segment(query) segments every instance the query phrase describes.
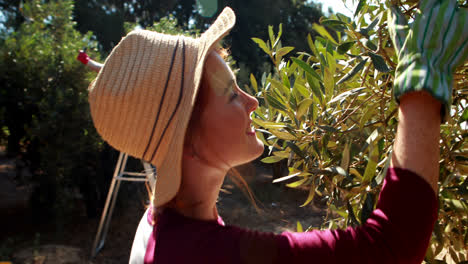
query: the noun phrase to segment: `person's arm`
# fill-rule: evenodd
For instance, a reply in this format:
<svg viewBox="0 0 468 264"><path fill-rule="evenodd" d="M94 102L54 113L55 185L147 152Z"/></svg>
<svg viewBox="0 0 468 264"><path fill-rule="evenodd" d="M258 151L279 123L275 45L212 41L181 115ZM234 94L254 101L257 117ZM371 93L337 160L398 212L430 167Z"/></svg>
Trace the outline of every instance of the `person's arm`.
<svg viewBox="0 0 468 264"><path fill-rule="evenodd" d="M439 168L439 140L440 122L445 121L450 114L450 108L452 101L453 73L457 65L461 65L468 58L468 11L457 6L457 1L453 0L440 1L436 0L421 0L413 22L409 24L405 16L400 12L398 7L390 7L388 15L388 26L390 35L398 57L398 64L395 72L394 87L393 91L396 101L400 103L399 114L399 123L393 151L391 166L403 168L413 171L429 183L436 194Z"/></svg>
<svg viewBox="0 0 468 264"><path fill-rule="evenodd" d="M401 97L400 101L398 129L394 146L391 166L411 170L429 183L436 194L437 192L437 185L439 173L439 151L440 129L440 115L441 103L435 99L427 92L412 92Z"/></svg>
<svg viewBox="0 0 468 264"><path fill-rule="evenodd" d="M288 254L282 258L290 263L308 263L307 261L313 260L317 263L340 263L355 264L368 263L391 264L420 264L424 258L429 242L434 224L437 218L437 198L431 187L423 178L409 170L398 168L389 168L386 176L377 207L363 225L354 228L327 230L298 233L282 233L287 239L287 243L281 243L282 251Z"/></svg>

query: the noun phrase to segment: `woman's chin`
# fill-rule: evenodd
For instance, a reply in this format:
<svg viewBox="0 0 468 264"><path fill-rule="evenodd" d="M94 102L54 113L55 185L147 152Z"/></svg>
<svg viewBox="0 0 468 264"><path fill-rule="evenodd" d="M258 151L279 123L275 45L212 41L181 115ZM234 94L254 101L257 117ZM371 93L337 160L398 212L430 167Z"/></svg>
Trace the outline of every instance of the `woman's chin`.
<svg viewBox="0 0 468 264"><path fill-rule="evenodd" d="M264 151L264 145L262 141L258 138L256 138L256 143L253 147L252 154L250 158L247 162L254 160L262 155Z"/></svg>
<svg viewBox="0 0 468 264"><path fill-rule="evenodd" d="M259 141L255 146L251 146L251 147L247 153L245 153L239 157L238 157L237 161L231 163L231 164L233 167L248 163L254 160L262 155L264 150L264 146L262 142L259 139Z"/></svg>
<svg viewBox="0 0 468 264"><path fill-rule="evenodd" d="M257 150L258 152L254 159L255 159L262 155L264 151L264 144L258 137L257 140Z"/></svg>

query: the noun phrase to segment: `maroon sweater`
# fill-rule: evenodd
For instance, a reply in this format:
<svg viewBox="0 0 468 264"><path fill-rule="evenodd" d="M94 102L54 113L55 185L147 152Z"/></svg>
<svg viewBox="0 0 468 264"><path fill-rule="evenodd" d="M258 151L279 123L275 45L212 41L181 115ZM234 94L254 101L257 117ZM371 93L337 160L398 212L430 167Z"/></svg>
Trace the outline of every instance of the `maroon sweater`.
<svg viewBox="0 0 468 264"><path fill-rule="evenodd" d="M204 221L184 217L173 210L167 209L159 216L158 222L148 243L145 259L145 263L204 263L284 263L288 264L299 263L380 263L421 263L425 255L433 227L437 217L437 199L429 184L419 176L407 170L389 168L376 208L366 222L359 227L340 230L315 231L300 233L286 232L279 234L256 232L233 226L224 226L220 221Z"/></svg>

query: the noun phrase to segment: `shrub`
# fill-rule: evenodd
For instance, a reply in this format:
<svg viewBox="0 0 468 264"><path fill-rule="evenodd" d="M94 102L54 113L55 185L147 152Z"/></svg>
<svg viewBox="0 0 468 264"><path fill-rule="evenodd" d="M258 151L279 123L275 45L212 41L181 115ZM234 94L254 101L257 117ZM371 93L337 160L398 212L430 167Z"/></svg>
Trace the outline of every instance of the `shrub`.
<svg viewBox="0 0 468 264"><path fill-rule="evenodd" d="M92 33L83 35L74 29L74 23L71 19L73 6L73 1L47 1L31 0L25 2L22 8L23 22L17 31L7 30L3 36L0 52L2 59L0 63L2 90L0 110L3 116L0 126L7 136L9 154L20 155L27 160L34 171L34 181L37 187L33 198L34 208L42 215L48 212L53 215L62 214L74 204L70 201L80 192L87 201L95 201L99 186L98 182L104 178L100 173L99 153L104 144L95 131L89 112L87 87L92 75L76 59L78 51L84 47L91 47L90 53L97 57L92 48L96 48L96 42L92 40Z"/></svg>
<svg viewBox="0 0 468 264"><path fill-rule="evenodd" d="M281 47L282 28L280 24L277 36L269 26L269 40L253 39L270 58L274 67L274 74L263 73L260 82L251 74L251 84L245 88L260 98L260 107L255 111L253 119L257 126L264 129L258 134L269 148L271 155L262 160L267 163L274 163L283 160L288 160L289 175L275 181L288 181L287 186L294 188L305 188L310 191L302 206L308 205L317 195L326 200L328 210L322 228L341 228L358 225L367 219L374 208L388 166L397 125L397 106L392 97L392 85L397 59L387 29L387 15L388 3L370 0L360 0L352 20L341 14L334 14L327 18L323 17L313 27L320 36L313 39L308 37L310 51L293 51L295 47ZM466 128L468 117L466 94L468 83L468 68L466 64L456 72L451 119L441 126L439 197L440 205L439 218L434 230L426 260L432 264L436 256L446 262L450 257L457 262L466 260L468 236L468 204L465 200L468 196L468 149ZM413 16L415 1L400 3L400 7L407 16Z"/></svg>

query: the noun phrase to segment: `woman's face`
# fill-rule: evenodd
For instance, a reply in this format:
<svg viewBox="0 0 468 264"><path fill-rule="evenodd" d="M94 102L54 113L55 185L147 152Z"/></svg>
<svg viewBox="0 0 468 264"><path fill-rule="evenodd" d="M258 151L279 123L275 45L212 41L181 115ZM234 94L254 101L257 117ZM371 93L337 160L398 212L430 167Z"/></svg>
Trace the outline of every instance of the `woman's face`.
<svg viewBox="0 0 468 264"><path fill-rule="evenodd" d="M257 138L249 115L258 107L258 101L253 97L241 90L237 85L234 74L222 58L215 52L211 52L208 56L205 65L202 82L201 89L204 89L201 94L203 103L199 121L193 120L195 123L194 128L187 133L194 133L193 138L192 146L198 156L214 165L229 168L245 163L254 159L263 153L263 143Z"/></svg>

